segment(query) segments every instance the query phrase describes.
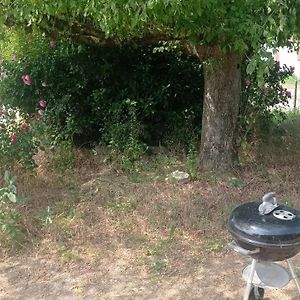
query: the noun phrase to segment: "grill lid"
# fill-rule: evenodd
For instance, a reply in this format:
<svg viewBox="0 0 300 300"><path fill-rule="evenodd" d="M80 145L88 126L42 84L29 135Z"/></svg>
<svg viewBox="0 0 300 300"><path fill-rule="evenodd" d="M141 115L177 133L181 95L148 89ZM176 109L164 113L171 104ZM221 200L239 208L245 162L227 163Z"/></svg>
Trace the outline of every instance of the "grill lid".
<svg viewBox="0 0 300 300"><path fill-rule="evenodd" d="M287 246L300 245L300 212L297 210L285 205L278 205L271 211L267 214L262 214L259 208L261 206L261 202L249 202L235 208L231 214L228 223L230 232L236 239L258 246L276 246L283 247Z"/></svg>

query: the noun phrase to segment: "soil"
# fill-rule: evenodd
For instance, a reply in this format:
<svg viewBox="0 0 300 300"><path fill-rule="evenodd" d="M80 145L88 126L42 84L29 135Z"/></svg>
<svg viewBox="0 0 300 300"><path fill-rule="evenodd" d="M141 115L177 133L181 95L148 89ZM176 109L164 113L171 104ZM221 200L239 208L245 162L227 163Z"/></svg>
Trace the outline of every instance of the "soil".
<svg viewBox="0 0 300 300"><path fill-rule="evenodd" d="M263 166L248 170L240 174L219 179L207 176L194 180L186 185L179 185L165 180L166 176L181 166L172 166L158 172L163 176L137 177L133 179L114 169L101 166L96 170L92 167L100 164L92 161L89 166L85 157L85 164L73 170L77 174L59 177L43 169L39 170L36 177L18 174L19 192L29 198L28 204L21 207L29 241L23 245L22 250L11 252L1 250L0 277L0 299L5 300L15 299L26 300L54 299L129 300L133 299L142 300L233 300L242 299L245 285L241 275L242 269L250 263L250 259L227 249L226 244L231 240L224 223L235 205L258 198L266 192L277 190L282 201L299 208L300 177L298 164L288 168L285 160L281 166ZM295 284L291 281L285 288L276 290L266 290L265 300L293 300L300 299ZM47 225L40 215L40 211L48 208L54 211ZM300 263L300 255L293 258L298 274Z"/></svg>
<svg viewBox="0 0 300 300"><path fill-rule="evenodd" d="M95 299L108 300L112 299L167 300L194 300L198 299L217 300L231 300L242 299L245 284L241 278L241 271L250 260L233 253L226 253L220 256L208 255L189 269L181 269L170 275L150 274L141 269L133 268L130 259L130 253L123 254L122 258L114 257L113 261L106 261L95 267L79 263L67 265L61 265L56 261L42 256L13 258L1 263L0 268L0 298L4 300L17 299L23 300L30 299L62 299ZM271 290L266 290L265 300L294 300L299 299L295 284L291 281L285 289ZM294 261L299 264L300 257L296 257Z"/></svg>

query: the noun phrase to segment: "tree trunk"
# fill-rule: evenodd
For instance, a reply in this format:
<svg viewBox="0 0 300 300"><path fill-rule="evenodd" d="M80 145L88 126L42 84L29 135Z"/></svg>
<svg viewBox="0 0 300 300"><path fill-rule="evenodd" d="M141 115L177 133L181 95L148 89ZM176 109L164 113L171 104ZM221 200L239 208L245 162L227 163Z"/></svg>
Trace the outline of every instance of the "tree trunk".
<svg viewBox="0 0 300 300"><path fill-rule="evenodd" d="M223 55L215 61L210 61L204 64L204 100L202 124L201 143L201 165L203 170L212 171L225 171L229 169L234 165L236 156L235 140L236 138L236 130L240 99L241 85L241 55L235 53L223 54Z"/></svg>

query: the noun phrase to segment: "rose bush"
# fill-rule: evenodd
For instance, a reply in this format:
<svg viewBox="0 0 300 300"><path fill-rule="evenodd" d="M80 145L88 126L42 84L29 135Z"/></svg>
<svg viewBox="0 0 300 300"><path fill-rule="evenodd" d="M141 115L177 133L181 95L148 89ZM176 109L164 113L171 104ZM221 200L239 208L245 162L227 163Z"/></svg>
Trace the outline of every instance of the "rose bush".
<svg viewBox="0 0 300 300"><path fill-rule="evenodd" d="M38 139L34 137L33 131L34 125L34 121L30 120L27 121L28 117L24 114L20 113L18 110L6 107L3 106L0 116L0 153L1 169L7 169L11 167L15 166L16 163L19 163L25 167L31 169L35 167L35 163L33 157L37 153L38 149L39 143Z"/></svg>
<svg viewBox="0 0 300 300"><path fill-rule="evenodd" d="M148 146L181 144L187 148L196 135L200 135L200 127L202 90L198 83L203 81L201 67L196 60L181 53L175 53L171 51L155 52L153 47L134 47L130 46L97 48L86 46L79 46L63 40L57 41L37 37L30 35L31 43L21 54L14 50L6 55L3 70L7 73L7 77L0 82L0 94L5 102L27 113L42 116L47 128L47 133L56 141L69 140L80 146L93 145L99 143L109 145L115 150L136 149L132 155L134 157ZM12 60L12 53L16 55Z"/></svg>

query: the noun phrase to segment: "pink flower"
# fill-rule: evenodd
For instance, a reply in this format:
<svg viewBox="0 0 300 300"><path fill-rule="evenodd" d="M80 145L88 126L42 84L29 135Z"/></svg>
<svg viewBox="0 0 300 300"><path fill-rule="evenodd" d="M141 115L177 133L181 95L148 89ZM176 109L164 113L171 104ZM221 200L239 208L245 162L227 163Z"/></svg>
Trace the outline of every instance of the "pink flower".
<svg viewBox="0 0 300 300"><path fill-rule="evenodd" d="M6 78L7 76L6 72L0 72L0 78Z"/></svg>
<svg viewBox="0 0 300 300"><path fill-rule="evenodd" d="M40 100L39 103L40 107L45 108L47 105L47 101L43 100Z"/></svg>
<svg viewBox="0 0 300 300"><path fill-rule="evenodd" d="M25 129L29 126L25 123L22 123L21 128L23 129Z"/></svg>
<svg viewBox="0 0 300 300"><path fill-rule="evenodd" d="M17 59L17 57L15 53L13 53L11 59L14 61L18 60Z"/></svg>
<svg viewBox="0 0 300 300"><path fill-rule="evenodd" d="M0 65L1 67L4 63L4 60L1 59L0 61Z"/></svg>
<svg viewBox="0 0 300 300"><path fill-rule="evenodd" d="M286 91L286 96L290 98L292 97L290 96L292 96L290 91Z"/></svg>
<svg viewBox="0 0 300 300"><path fill-rule="evenodd" d="M29 75L22 75L21 79L22 79L24 84L27 85L31 85L32 82Z"/></svg>
<svg viewBox="0 0 300 300"><path fill-rule="evenodd" d="M56 41L54 40L50 40L49 43L52 48L55 48L56 46Z"/></svg>
<svg viewBox="0 0 300 300"><path fill-rule="evenodd" d="M16 142L17 141L17 137L14 133L13 136L12 134L10 138L11 142Z"/></svg>
<svg viewBox="0 0 300 300"><path fill-rule="evenodd" d="M248 87L251 85L251 81L247 79L246 81L245 79L245 86Z"/></svg>
<svg viewBox="0 0 300 300"><path fill-rule="evenodd" d="M37 111L38 115L43 116L44 115L44 111L41 109L40 109Z"/></svg>

